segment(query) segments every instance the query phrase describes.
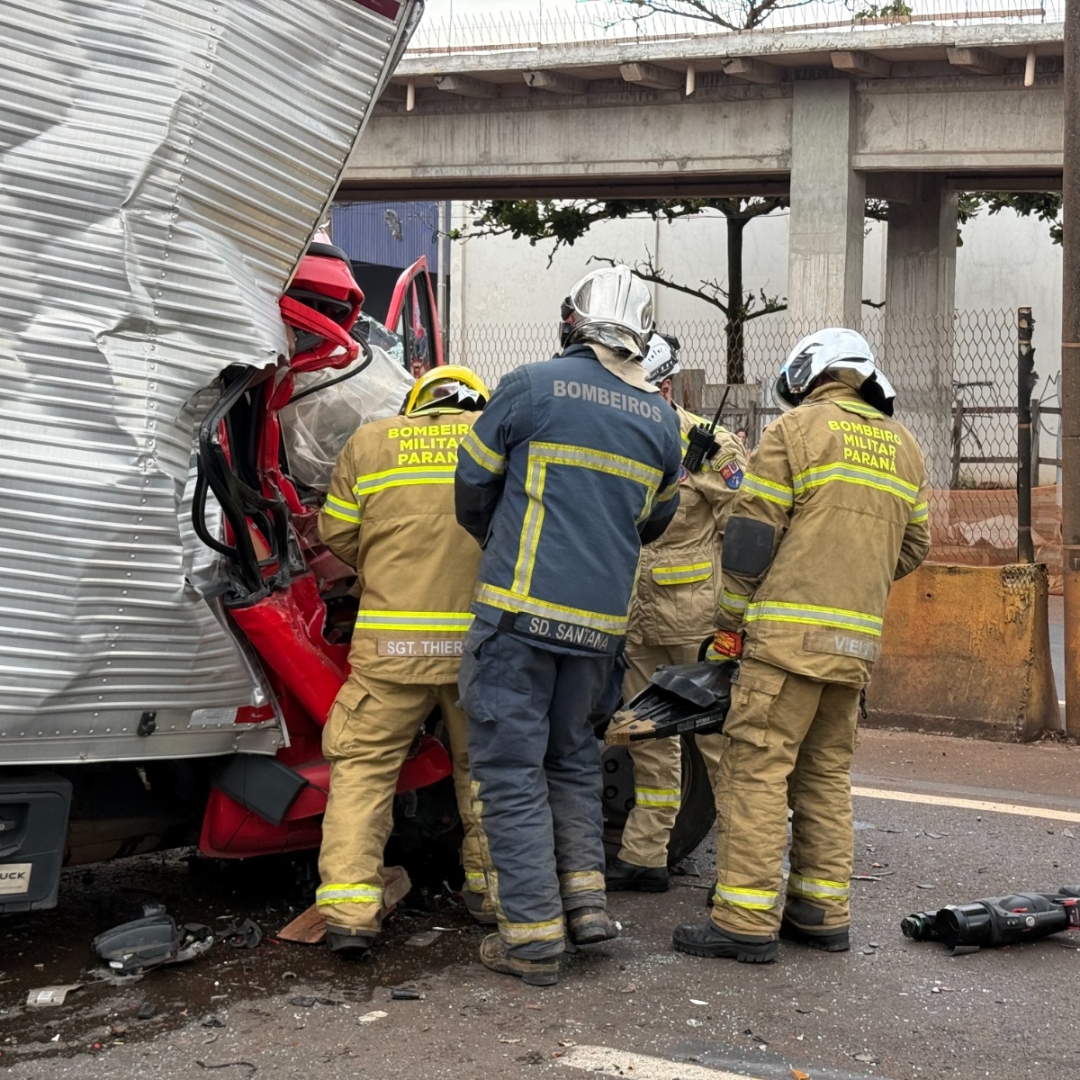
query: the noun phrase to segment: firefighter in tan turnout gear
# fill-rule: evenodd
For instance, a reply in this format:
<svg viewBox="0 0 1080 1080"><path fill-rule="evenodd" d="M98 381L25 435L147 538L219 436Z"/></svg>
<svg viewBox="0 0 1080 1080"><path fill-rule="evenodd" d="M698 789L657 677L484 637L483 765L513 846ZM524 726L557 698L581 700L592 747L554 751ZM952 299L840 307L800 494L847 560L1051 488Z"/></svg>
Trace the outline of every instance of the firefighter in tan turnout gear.
<svg viewBox="0 0 1080 1080"><path fill-rule="evenodd" d="M318 524L320 538L337 556L356 567L361 598L350 653L351 674L336 698L323 733L323 752L331 764L331 783L320 854L317 904L327 923L327 943L333 951L363 954L380 931L383 850L392 830L392 805L398 774L421 724L438 704L450 738L457 801L464 827L465 902L478 921L495 922L483 913L486 885L469 785L465 716L457 706L457 677L480 555L476 542L455 520L454 479L458 446L490 396L482 380L465 367L442 366L422 375L410 392L401 415L361 426L342 450Z"/></svg>
<svg viewBox="0 0 1080 1080"><path fill-rule="evenodd" d="M717 882L710 922L675 929L674 948L697 955L763 963L777 958L779 937L819 949L843 951L849 948L849 900L853 845L850 775L860 698L880 649L883 616L892 582L916 569L929 550L928 509L923 456L912 434L892 418L894 391L877 367L865 338L849 329L825 329L800 341L781 368L776 392L792 409L766 429L736 498L723 541L721 594L714 647L723 657L743 657L723 733L726 745L717 771ZM793 812L789 876L783 909L780 895L789 803Z"/></svg>
<svg viewBox="0 0 1080 1080"><path fill-rule="evenodd" d="M625 654L628 664L622 695L627 701L644 688L658 666L697 662L700 643L711 634L719 591L720 545L726 520L746 467L743 444L731 433L718 426L715 451L692 476L682 469L678 511L662 537L642 549L638 587L631 613ZM681 804L681 745L678 737L632 742L628 748L634 764L635 802L624 828L620 852L606 867L607 890L660 892L668 890L668 840ZM677 340L654 333L643 365L647 377L677 412L685 446L690 429L705 422L671 401L671 379L679 370ZM712 781L723 742L719 733L696 738Z"/></svg>

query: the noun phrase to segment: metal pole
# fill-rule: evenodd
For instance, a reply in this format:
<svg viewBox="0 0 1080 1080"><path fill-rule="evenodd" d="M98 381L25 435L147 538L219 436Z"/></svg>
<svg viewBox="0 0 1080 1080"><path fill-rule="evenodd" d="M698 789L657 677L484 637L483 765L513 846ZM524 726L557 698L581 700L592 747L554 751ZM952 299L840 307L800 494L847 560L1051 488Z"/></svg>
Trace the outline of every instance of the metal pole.
<svg viewBox="0 0 1080 1080"><path fill-rule="evenodd" d="M438 243L436 293L437 317L445 355L449 347L448 328L449 324L446 279L447 212L448 207L446 201L440 200L438 204L437 233Z"/></svg>
<svg viewBox="0 0 1080 1080"><path fill-rule="evenodd" d="M1034 350L1032 346L1032 334L1034 323L1030 307L1018 308L1018 369L1017 373L1018 417L1017 519L1017 562L1034 563L1034 553L1031 529L1031 399L1034 386Z"/></svg>
<svg viewBox="0 0 1080 1080"><path fill-rule="evenodd" d="M1062 341L1062 544L1063 548L1066 733L1073 738L1080 738L1080 2L1072 0L1065 7L1064 65L1063 268Z"/></svg>

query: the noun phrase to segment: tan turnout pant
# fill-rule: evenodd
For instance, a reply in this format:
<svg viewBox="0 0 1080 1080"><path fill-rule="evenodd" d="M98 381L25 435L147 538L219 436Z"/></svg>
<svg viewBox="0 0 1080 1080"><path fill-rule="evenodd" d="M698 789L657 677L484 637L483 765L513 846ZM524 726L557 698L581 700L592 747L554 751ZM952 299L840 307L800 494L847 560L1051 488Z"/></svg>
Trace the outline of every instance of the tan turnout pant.
<svg viewBox="0 0 1080 1080"><path fill-rule="evenodd" d="M717 776L717 883L712 918L721 929L738 934L775 937L779 929L783 854L787 838L787 809L792 808L792 841L785 911L789 919L806 930L826 930L848 926L853 843L850 771L856 734L860 688L817 681L747 658L743 662L722 738L725 744Z"/></svg>
<svg viewBox="0 0 1080 1080"><path fill-rule="evenodd" d="M324 822L319 861L321 885L317 892L317 905L329 924L353 930L378 931L381 917L383 854L392 829L392 807L398 777L414 737L436 704L440 707L451 744L456 800L465 831L462 852L467 888L482 893L487 890L470 790L465 715L457 706L458 689L455 681L440 685L415 685L383 681L354 671L337 696L323 733L323 753L331 763L330 792Z"/></svg>
<svg viewBox="0 0 1080 1080"><path fill-rule="evenodd" d="M633 865L652 868L667 866L668 843L681 803L681 746L679 737L631 742L629 749L634 768L635 802L624 828L619 858ZM645 687L658 666L696 663L699 645L653 646L628 644L626 656L629 666L624 678L623 691L624 700L628 701ZM704 758L714 792L719 757L723 749L722 736L715 734L697 737L697 744Z"/></svg>

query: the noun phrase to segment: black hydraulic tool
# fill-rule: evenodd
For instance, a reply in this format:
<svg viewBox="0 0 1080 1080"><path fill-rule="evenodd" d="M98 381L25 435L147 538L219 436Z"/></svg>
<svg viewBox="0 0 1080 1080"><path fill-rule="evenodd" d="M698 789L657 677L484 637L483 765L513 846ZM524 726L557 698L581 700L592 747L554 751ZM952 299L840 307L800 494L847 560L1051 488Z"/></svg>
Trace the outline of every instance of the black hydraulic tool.
<svg viewBox="0 0 1080 1080"><path fill-rule="evenodd" d="M1069 929L1080 928L1080 885L1062 886L1057 893L1024 893L981 899L968 904L948 905L934 912L914 913L901 921L903 935L916 941L939 941L956 954L975 951L983 947L998 947L1036 940Z"/></svg>
<svg viewBox="0 0 1080 1080"><path fill-rule="evenodd" d="M689 474L695 474L706 459L711 456L716 446L715 431L719 424L722 412L730 390L730 385L725 390L718 408L711 423L695 425L688 434L689 444L684 456L682 464Z"/></svg>
<svg viewBox="0 0 1080 1080"><path fill-rule="evenodd" d="M693 664L662 666L655 671L648 685L630 700L612 719L605 733L605 741L609 746L685 734L705 734L721 730L730 705L732 680L738 669L737 663L706 661Z"/></svg>

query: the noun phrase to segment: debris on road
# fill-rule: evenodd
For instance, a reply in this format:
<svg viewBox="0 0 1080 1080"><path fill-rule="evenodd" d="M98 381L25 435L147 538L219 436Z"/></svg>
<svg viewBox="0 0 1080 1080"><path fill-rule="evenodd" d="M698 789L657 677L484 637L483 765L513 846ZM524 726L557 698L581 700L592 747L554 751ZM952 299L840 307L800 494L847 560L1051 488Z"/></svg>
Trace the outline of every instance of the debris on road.
<svg viewBox="0 0 1080 1080"><path fill-rule="evenodd" d="M325 918L316 905L312 904L277 933L277 938L290 943L316 945L324 942L326 930ZM408 874L402 866L385 867L383 874L384 880L382 905L381 912L384 919L395 911L398 905L411 890L412 884Z"/></svg>
<svg viewBox="0 0 1080 1080"><path fill-rule="evenodd" d="M233 947L251 949L257 947L262 939L263 933L260 927L251 918L246 918L241 922L233 921L215 931L215 938Z"/></svg>
<svg viewBox="0 0 1080 1080"><path fill-rule="evenodd" d="M253 1074L257 1070L258 1066L253 1063L243 1060L213 1064L205 1062L201 1060L196 1060L196 1065L204 1069L211 1070L223 1069L238 1066L243 1066L251 1069Z"/></svg>
<svg viewBox="0 0 1080 1080"><path fill-rule="evenodd" d="M402 987L404 988L396 988L391 991L391 1000L422 1000L424 995L418 991L412 988Z"/></svg>
<svg viewBox="0 0 1080 1080"><path fill-rule="evenodd" d="M180 929L161 903L151 902L143 905L143 917L119 925L98 935L91 943L92 949L99 958L105 961L110 970L121 975L137 974L162 965L186 962L208 951L214 943L214 935L210 927L200 924L186 924Z"/></svg>
<svg viewBox="0 0 1080 1080"><path fill-rule="evenodd" d="M437 930L430 930L420 932L411 936L405 940L404 944L409 947L418 948L428 947L441 937L441 933Z"/></svg>
<svg viewBox="0 0 1080 1080"><path fill-rule="evenodd" d="M34 989L30 991L26 1002L28 1006L40 1007L63 1004L68 995L82 988L84 984L65 984Z"/></svg>
<svg viewBox="0 0 1080 1080"><path fill-rule="evenodd" d="M136 1018L140 1020L148 1020L152 1018L156 1015L157 1009L153 1002L145 1001L140 1004L136 1013Z"/></svg>
<svg viewBox="0 0 1080 1080"><path fill-rule="evenodd" d="M359 1023L371 1023L386 1017L388 1012L376 1010L365 1014L357 1018Z"/></svg>

